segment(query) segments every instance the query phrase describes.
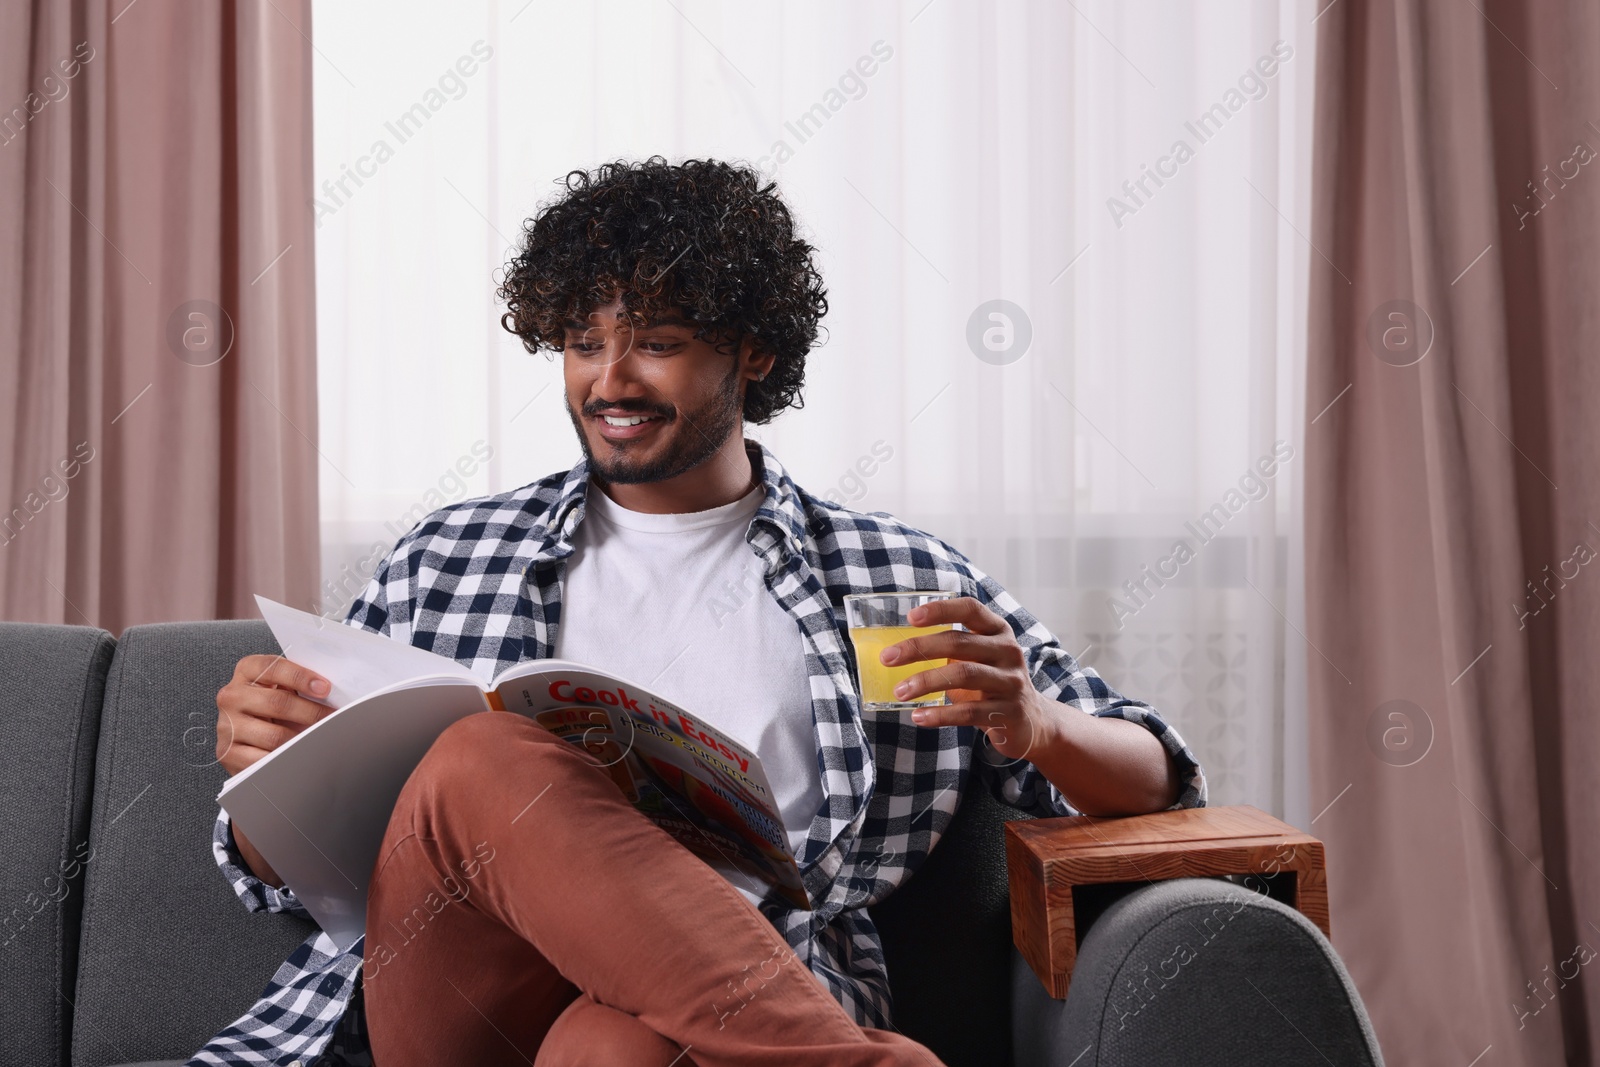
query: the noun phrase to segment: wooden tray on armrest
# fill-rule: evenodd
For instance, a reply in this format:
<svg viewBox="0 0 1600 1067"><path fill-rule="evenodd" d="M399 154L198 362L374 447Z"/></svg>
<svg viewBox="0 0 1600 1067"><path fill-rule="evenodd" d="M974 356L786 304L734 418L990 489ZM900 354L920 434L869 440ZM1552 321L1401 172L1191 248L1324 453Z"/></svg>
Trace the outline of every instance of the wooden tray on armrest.
<svg viewBox="0 0 1600 1067"><path fill-rule="evenodd" d="M1054 999L1066 998L1080 940L1073 891L1077 887L1115 883L1147 883L1189 877L1293 874L1289 902L1327 935L1330 931L1323 843L1256 808L1244 805L1183 809L1123 818L1076 817L1014 821L1004 825L1014 943Z"/></svg>

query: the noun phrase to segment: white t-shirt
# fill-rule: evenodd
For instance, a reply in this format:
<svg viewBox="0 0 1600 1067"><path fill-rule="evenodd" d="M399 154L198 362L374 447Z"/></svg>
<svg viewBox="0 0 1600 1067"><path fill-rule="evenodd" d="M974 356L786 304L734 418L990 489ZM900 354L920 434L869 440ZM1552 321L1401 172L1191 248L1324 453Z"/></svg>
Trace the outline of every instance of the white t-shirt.
<svg viewBox="0 0 1600 1067"><path fill-rule="evenodd" d="M645 514L620 507L591 480L587 489L585 514L574 535L574 552L568 559L554 655L609 671L646 686L736 738L756 753L766 770L792 848L798 855L823 797L801 629L764 587L761 562L744 538L765 491L759 484L739 500L705 511L677 514ZM755 904L760 898L740 889Z"/></svg>

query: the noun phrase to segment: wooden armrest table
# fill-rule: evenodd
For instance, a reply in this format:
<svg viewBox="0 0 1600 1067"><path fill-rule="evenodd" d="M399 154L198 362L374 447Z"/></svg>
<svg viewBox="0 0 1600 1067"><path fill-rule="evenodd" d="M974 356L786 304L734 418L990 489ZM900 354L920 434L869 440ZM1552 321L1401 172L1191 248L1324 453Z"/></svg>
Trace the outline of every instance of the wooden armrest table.
<svg viewBox="0 0 1600 1067"><path fill-rule="evenodd" d="M1074 887L1109 883L1146 883L1180 878L1228 875L1293 875L1292 904L1327 936L1330 929L1322 842L1249 805L1175 810L1124 818L1071 817L1007 822L1005 834L1014 943L1054 999L1066 998L1080 940L1074 909Z"/></svg>

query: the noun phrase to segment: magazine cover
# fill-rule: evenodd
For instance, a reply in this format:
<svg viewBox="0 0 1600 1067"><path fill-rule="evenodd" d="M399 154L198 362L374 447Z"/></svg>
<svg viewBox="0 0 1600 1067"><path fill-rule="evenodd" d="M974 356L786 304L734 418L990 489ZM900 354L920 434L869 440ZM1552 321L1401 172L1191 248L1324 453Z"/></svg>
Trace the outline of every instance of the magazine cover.
<svg viewBox="0 0 1600 1067"><path fill-rule="evenodd" d="M554 660L544 662L536 675L501 682L495 693L506 710L529 714L552 733L582 747L598 760L633 804L718 871L760 893L770 885L795 907L810 908L767 777L754 754L739 742L667 701L608 676Z"/></svg>

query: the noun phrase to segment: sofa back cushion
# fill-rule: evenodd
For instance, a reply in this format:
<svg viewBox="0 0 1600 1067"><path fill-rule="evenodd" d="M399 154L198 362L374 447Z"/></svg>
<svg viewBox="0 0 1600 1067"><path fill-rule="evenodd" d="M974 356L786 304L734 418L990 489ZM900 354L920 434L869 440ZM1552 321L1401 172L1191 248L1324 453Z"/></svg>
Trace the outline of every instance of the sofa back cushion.
<svg viewBox="0 0 1600 1067"><path fill-rule="evenodd" d="M108 632L86 627L0 622L0 792L0 969L0 997L5 1023L0 1028L0 1067L66 1063L65 1035L70 1024L85 867L91 862L88 836L94 756L104 686L115 643Z"/></svg>
<svg viewBox="0 0 1600 1067"><path fill-rule="evenodd" d="M94 859L88 864L72 1047L74 1065L101 1065L186 1057L252 1005L281 962L313 927L290 916L248 912L216 867L211 850L216 795L226 775L215 759L216 694L245 654L279 652L265 623L250 620L135 626L123 632L107 681L95 775L95 798L90 836Z"/></svg>

